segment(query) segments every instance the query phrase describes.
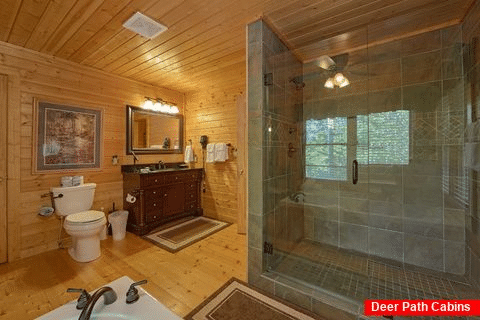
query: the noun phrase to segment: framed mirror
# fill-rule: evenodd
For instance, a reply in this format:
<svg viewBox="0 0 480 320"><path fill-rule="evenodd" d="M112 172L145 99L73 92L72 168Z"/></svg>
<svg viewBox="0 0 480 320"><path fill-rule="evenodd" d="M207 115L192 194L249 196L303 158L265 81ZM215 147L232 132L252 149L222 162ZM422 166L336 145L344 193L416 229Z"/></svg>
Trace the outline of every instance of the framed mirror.
<svg viewBox="0 0 480 320"><path fill-rule="evenodd" d="M183 116L180 114L169 114L148 110L133 106L127 105L127 154L132 154L132 150L136 154L150 154L173 153L183 153Z"/></svg>

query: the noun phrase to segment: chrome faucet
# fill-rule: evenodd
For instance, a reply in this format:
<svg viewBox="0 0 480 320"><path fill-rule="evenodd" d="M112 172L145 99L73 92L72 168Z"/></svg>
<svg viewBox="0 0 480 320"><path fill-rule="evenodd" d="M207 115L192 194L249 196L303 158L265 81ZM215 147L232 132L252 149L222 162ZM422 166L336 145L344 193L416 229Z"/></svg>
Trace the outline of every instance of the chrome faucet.
<svg viewBox="0 0 480 320"><path fill-rule="evenodd" d="M158 163L158 169L164 169L166 168L165 164L161 159Z"/></svg>
<svg viewBox="0 0 480 320"><path fill-rule="evenodd" d="M91 297L83 308L79 318L79 320L89 320L94 307L96 303L101 296L104 296L104 304L107 305L114 303L117 299L117 296L115 292L111 287L106 286L97 290Z"/></svg>
<svg viewBox="0 0 480 320"><path fill-rule="evenodd" d="M299 202L300 198L300 195L302 195L304 199L305 195L304 192L297 192L295 193L294 193L289 197L292 201Z"/></svg>

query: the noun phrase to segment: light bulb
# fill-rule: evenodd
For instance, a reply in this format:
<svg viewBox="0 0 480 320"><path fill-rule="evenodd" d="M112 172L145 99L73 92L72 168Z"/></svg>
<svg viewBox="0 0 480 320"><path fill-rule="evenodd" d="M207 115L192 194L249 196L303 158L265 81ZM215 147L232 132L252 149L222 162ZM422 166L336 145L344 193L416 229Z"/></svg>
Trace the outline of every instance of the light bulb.
<svg viewBox="0 0 480 320"><path fill-rule="evenodd" d="M331 89L335 88L334 87L334 82L332 78L328 78L324 85L324 87Z"/></svg>
<svg viewBox="0 0 480 320"><path fill-rule="evenodd" d="M153 110L156 111L161 111L162 104L158 101L153 105Z"/></svg>
<svg viewBox="0 0 480 320"><path fill-rule="evenodd" d="M341 88L348 86L350 84L348 79L346 78L344 78L342 82L337 85Z"/></svg>
<svg viewBox="0 0 480 320"><path fill-rule="evenodd" d="M160 109L160 111L164 113L168 113L169 109L169 106L165 104L162 103Z"/></svg>
<svg viewBox="0 0 480 320"><path fill-rule="evenodd" d="M337 73L335 76L334 80L336 85L340 86L340 85L344 80L345 78L342 73Z"/></svg>
<svg viewBox="0 0 480 320"><path fill-rule="evenodd" d="M145 109L153 109L153 105L154 106L152 101L149 99L148 99L144 102L143 107Z"/></svg>

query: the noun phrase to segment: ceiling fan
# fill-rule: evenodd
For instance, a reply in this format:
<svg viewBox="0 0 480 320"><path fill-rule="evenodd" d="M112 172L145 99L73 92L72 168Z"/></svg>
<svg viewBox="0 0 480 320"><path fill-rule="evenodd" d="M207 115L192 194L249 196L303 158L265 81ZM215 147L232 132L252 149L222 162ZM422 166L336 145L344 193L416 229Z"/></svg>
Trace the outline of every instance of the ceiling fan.
<svg viewBox="0 0 480 320"><path fill-rule="evenodd" d="M348 79L342 74L343 69L344 69L348 62L348 53L344 53L346 54L341 54L336 56L332 58L330 56L326 55L321 56L318 60L318 64L321 68L326 70L330 72L332 76L327 79L324 85L324 87L331 89L337 87L342 88L348 86L350 83Z"/></svg>

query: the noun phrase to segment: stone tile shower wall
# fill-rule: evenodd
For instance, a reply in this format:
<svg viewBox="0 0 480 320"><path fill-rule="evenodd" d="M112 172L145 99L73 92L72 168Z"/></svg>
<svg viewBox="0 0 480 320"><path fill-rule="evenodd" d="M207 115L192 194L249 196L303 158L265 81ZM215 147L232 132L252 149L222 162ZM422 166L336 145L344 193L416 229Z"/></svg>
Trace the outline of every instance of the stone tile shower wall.
<svg viewBox="0 0 480 320"><path fill-rule="evenodd" d="M471 198L470 209L467 213L466 220L466 235L467 253L466 251L467 274L471 281L480 287L480 156L480 94L480 3L478 0L464 21L463 28L465 89L466 131L465 130L466 149L466 161L470 170L468 172L470 178Z"/></svg>
<svg viewBox="0 0 480 320"><path fill-rule="evenodd" d="M249 282L258 277L271 261L262 260L262 248L264 240L272 243L275 250L289 251L304 235L303 204L289 199L293 194L300 190L303 181L302 114L302 65L288 49L261 20L249 25L248 34L248 72L249 144L249 226L248 230L249 252ZM264 74L270 74L266 79ZM276 254L269 259L275 259Z"/></svg>
<svg viewBox="0 0 480 320"><path fill-rule="evenodd" d="M460 25L406 39L390 42L349 53L347 66L344 72L351 82L349 87L331 90L323 87L328 74L318 67L314 62L304 65L304 120L343 117L349 119L361 115L400 110L409 110L409 157L407 165L386 165L372 164L359 167L359 184L352 185L350 171L346 181L307 179L303 187L305 194L305 238L318 242L377 256L430 269L461 275L465 273L465 210L469 196L467 172L464 165L464 117L462 55L462 35ZM365 31L365 45L369 42Z"/></svg>

